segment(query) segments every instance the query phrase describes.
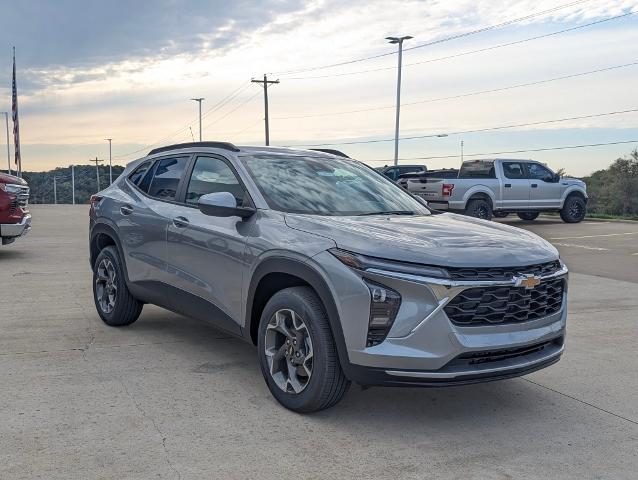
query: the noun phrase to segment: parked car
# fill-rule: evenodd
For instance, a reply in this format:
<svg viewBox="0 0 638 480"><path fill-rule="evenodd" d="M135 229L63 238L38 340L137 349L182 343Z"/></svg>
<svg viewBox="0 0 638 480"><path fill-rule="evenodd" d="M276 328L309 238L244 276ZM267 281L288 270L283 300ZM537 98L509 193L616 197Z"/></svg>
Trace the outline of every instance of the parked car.
<svg viewBox="0 0 638 480"><path fill-rule="evenodd" d="M489 220L493 216L502 217L510 213L517 213L522 220L531 221L537 218L540 212L559 212L562 220L568 223L578 223L585 217L588 198L584 181L572 178L561 177L542 164L532 160L498 159L464 161L458 173L453 176L425 177L410 177L399 180L399 184L410 192L425 199L435 209L455 211L476 217Z"/></svg>
<svg viewBox="0 0 638 480"><path fill-rule="evenodd" d="M158 148L131 164L111 186L92 197L90 212L90 261L93 272L93 293L98 314L108 326L126 326L136 321L146 302L209 322L257 346L258 360L269 391L285 407L298 412L311 412L336 405L353 381L361 385L428 386L459 385L519 376L549 366L560 359L565 338L567 270L554 247L536 235L514 227L453 214L432 212L423 202L358 161L320 152L268 147L240 147L224 142L199 142Z"/></svg>
<svg viewBox="0 0 638 480"><path fill-rule="evenodd" d="M376 168L376 170L392 180L397 181L399 177L406 174L427 172L427 167L424 165L411 165L389 166L385 166Z"/></svg>
<svg viewBox="0 0 638 480"><path fill-rule="evenodd" d="M18 238L25 234L29 231L31 224L31 216L28 209L29 192L29 188L26 181L18 177L0 172L0 237L2 246L12 243Z"/></svg>

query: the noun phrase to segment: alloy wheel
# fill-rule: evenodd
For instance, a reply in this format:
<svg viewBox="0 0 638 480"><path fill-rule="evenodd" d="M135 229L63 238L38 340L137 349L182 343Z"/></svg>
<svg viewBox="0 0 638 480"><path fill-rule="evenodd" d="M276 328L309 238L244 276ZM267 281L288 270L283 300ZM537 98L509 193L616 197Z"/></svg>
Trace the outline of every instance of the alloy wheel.
<svg viewBox="0 0 638 480"><path fill-rule="evenodd" d="M269 374L277 386L286 393L299 394L306 388L312 375L313 363L313 346L309 330L301 316L289 309L279 309L271 318L267 326L265 336L265 354L268 366Z"/></svg>
<svg viewBox="0 0 638 480"><path fill-rule="evenodd" d="M117 291L117 284L115 267L110 259L104 257L97 267L95 283L96 287L96 297L101 310L107 314L111 313L115 307Z"/></svg>

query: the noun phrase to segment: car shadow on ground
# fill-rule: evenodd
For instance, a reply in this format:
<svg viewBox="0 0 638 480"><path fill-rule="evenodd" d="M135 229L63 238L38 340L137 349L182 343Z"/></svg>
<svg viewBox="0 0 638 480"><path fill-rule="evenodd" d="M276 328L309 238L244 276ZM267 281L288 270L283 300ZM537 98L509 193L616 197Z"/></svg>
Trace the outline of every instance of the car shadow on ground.
<svg viewBox="0 0 638 480"><path fill-rule="evenodd" d="M495 382L463 386L410 388L402 387L375 387L364 389L354 383L341 402L333 408L312 415L313 420L323 424L348 425L355 429L362 421L380 428L401 426L407 431L422 428L422 424L437 425L448 421L461 422L453 428L462 428L468 422L490 428L496 418L517 423L522 418L531 422L552 420L552 410L545 410L548 416L545 420L540 405L547 402L549 392L536 385L521 379L511 379ZM293 415L278 404L267 390L259 369L256 348L252 345L198 320L167 313L159 309L151 312L129 327L138 339L146 335L189 346L180 350L185 357L195 348L202 353L201 362L191 367L191 373L207 373L233 376L237 389L245 391L238 395L250 397L250 403L256 408ZM215 383L210 383L211 396L215 395ZM259 385L261 393L255 398L255 385ZM533 416L532 412L542 417Z"/></svg>

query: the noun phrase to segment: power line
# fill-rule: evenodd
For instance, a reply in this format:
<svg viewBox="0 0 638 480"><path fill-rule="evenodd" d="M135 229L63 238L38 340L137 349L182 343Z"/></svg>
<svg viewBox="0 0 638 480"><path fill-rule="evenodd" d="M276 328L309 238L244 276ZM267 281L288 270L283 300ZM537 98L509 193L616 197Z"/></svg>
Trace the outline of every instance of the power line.
<svg viewBox="0 0 638 480"><path fill-rule="evenodd" d="M445 137L455 135L485 132L506 129L534 126L576 120L586 119L621 114L638 112L638 108L601 113L540 121L499 126L451 132L443 132L436 134L429 134L401 137L400 140L408 140L438 137ZM354 141L314 144L286 145L288 147L317 147L341 145L367 144L389 142L394 141L394 138Z"/></svg>
<svg viewBox="0 0 638 480"><path fill-rule="evenodd" d="M621 19L635 14L637 12L629 12L623 14L581 25L549 33L526 38L520 40L503 43L491 46L436 58L406 64L402 67L408 67L441 61L493 50L505 47L521 44L539 39L546 38L577 30L615 20ZM286 80L300 80L317 79L348 76L381 71L394 70L396 66L389 66L363 70L314 76L298 77L290 77Z"/></svg>
<svg viewBox="0 0 638 480"><path fill-rule="evenodd" d="M404 50L410 50L442 43L499 28L540 16L583 3L591 0L578 0L549 9L506 21L501 23L454 35L419 45ZM396 54L397 51L389 52L332 64L280 72L275 72L272 74L281 76L330 68L357 63L373 59L379 58Z"/></svg>
<svg viewBox="0 0 638 480"><path fill-rule="evenodd" d="M496 152L475 153L469 154L465 153L464 156L467 157L508 154L537 152L584 148L614 145L636 143L638 143L638 140L628 140L626 141L620 141L601 143L587 144L566 146L538 148L534 149L502 151ZM425 160L438 159L457 158L461 156L457 154L453 155L438 156L422 157L401 158L400 160ZM365 162L388 162L393 160L391 159L375 159L371 160L365 160Z"/></svg>
<svg viewBox="0 0 638 480"><path fill-rule="evenodd" d="M206 128L215 124L224 119L236 111L261 94L262 93L258 91L243 102L235 107L235 108L227 112L221 117L206 125Z"/></svg>
<svg viewBox="0 0 638 480"><path fill-rule="evenodd" d="M529 82L491 89L472 92L450 96L416 101L404 103L400 106L408 106L449 100L490 93L494 93L519 88L543 84L566 79L579 77L603 72L638 65L638 61L625 64L619 65L583 72L572 74L531 82ZM361 109L345 111L287 116L285 117L276 117L273 119L282 120L318 117L350 114L357 113L388 109L395 109L394 105L388 106L372 107Z"/></svg>

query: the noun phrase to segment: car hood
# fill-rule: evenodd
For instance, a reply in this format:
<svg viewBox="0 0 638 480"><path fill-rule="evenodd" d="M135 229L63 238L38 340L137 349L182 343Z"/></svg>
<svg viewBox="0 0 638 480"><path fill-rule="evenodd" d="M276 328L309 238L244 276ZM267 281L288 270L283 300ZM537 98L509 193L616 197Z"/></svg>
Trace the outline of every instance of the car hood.
<svg viewBox="0 0 638 480"><path fill-rule="evenodd" d="M14 184L27 186L27 182L21 178L15 176L0 172L0 183L9 184Z"/></svg>
<svg viewBox="0 0 638 480"><path fill-rule="evenodd" d="M558 259L558 252L551 244L531 232L502 224L449 213L423 216L325 216L286 214L285 222L291 228L333 239L339 248L361 254L393 260L443 266L520 266L551 261Z"/></svg>

